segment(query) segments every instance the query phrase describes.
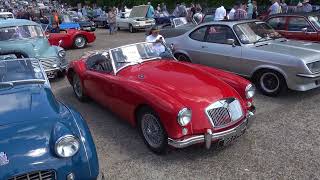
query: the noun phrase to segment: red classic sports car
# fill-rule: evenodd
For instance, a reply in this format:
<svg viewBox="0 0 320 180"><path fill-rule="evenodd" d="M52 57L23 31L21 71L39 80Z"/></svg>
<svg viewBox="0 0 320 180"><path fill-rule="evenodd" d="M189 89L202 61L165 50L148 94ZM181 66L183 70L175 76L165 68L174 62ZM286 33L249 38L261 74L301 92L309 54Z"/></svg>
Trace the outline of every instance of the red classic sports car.
<svg viewBox="0 0 320 180"><path fill-rule="evenodd" d="M304 40L309 41L320 42L320 14L318 13L293 13L291 14L278 14L267 17L265 21L270 25L279 33L285 37L289 39Z"/></svg>
<svg viewBox="0 0 320 180"><path fill-rule="evenodd" d="M231 74L224 71L203 66L175 60L169 50L163 46L155 45L151 43L137 43L101 52L91 54L70 63L67 72L67 76L77 98L82 101L89 97L111 110L134 126L137 126L147 146L156 153L164 153L169 145L179 149L195 144L204 143L208 149L213 141L226 145L244 133L248 125L249 117L254 114L255 108L252 101L255 91L254 86L248 81L236 75Z"/></svg>
<svg viewBox="0 0 320 180"><path fill-rule="evenodd" d="M80 30L72 29L68 29L70 30L64 30L59 32L61 33L48 33L47 35L49 36L48 39L51 45L61 46L62 47L66 49L75 48L83 48L85 47L87 43L91 43L95 41L96 37L94 33Z"/></svg>

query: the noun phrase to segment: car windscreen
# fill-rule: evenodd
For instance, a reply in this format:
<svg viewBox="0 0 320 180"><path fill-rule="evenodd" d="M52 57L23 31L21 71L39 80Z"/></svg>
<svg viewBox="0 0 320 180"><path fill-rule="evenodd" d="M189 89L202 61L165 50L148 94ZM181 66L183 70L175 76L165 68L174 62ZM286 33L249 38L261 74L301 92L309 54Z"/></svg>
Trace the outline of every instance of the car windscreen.
<svg viewBox="0 0 320 180"><path fill-rule="evenodd" d="M320 30L320 15L312 15L308 17L309 21L311 21L311 23L315 26L317 30Z"/></svg>
<svg viewBox="0 0 320 180"><path fill-rule="evenodd" d="M263 22L258 21L254 22L250 22L242 23L238 24L233 27L236 34L240 40L243 44L251 44L253 43L265 41L276 38L281 38L281 35L275 31L272 27L265 23Z"/></svg>
<svg viewBox="0 0 320 180"><path fill-rule="evenodd" d="M2 83L10 82L34 80L45 80L45 75L42 70L40 66L39 61L34 59L1 59L2 58L3 58L0 54L0 85Z"/></svg>
<svg viewBox="0 0 320 180"><path fill-rule="evenodd" d="M15 26L0 28L0 41L12 40L26 38L33 38L44 37L44 35L41 26L35 25L26 25L24 26Z"/></svg>
<svg viewBox="0 0 320 180"><path fill-rule="evenodd" d="M171 52L167 47L160 43L136 43L138 44L133 44L116 48L111 50L111 55L115 65L116 71L128 65L133 64L141 63L145 61L155 60L160 59L174 59Z"/></svg>

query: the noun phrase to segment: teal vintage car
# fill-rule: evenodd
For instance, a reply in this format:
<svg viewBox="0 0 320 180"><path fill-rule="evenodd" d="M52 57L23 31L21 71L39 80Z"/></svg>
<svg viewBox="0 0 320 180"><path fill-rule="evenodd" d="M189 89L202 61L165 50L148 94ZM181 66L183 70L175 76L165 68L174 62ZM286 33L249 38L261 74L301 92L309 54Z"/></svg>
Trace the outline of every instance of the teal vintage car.
<svg viewBox="0 0 320 180"><path fill-rule="evenodd" d="M65 57L66 53L65 53L64 49L58 46L52 46L50 45L42 28L40 25L32 21L19 19L8 19L4 20L0 20L0 55L7 55L14 54L20 58L35 58L39 59L45 70L47 74L48 78L54 78L60 75L63 75L68 63Z"/></svg>

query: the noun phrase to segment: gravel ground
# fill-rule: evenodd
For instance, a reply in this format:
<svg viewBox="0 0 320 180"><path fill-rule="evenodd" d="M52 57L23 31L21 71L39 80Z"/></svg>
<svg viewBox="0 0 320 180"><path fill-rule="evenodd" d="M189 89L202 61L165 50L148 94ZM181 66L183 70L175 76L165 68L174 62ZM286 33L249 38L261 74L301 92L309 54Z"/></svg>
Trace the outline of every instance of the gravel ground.
<svg viewBox="0 0 320 180"><path fill-rule="evenodd" d="M258 93L255 99L257 110L256 116L252 119L252 125L248 131L231 145L224 148L213 148L207 150L201 146L195 146L180 150L171 150L166 156L158 156L149 151L138 134L137 130L110 112L94 102L81 103L74 97L72 89L65 78L52 82L53 90L57 98L79 110L86 120L94 137L100 161L100 168L109 179L216 179L320 179L320 117L320 89L304 92L289 92L280 97L274 98L264 96ZM96 42L81 50L67 50L67 56L70 61L79 57L86 51L101 49L106 49L144 40L144 33L119 32L112 36L108 35L106 30L98 29L96 33L97 38Z"/></svg>

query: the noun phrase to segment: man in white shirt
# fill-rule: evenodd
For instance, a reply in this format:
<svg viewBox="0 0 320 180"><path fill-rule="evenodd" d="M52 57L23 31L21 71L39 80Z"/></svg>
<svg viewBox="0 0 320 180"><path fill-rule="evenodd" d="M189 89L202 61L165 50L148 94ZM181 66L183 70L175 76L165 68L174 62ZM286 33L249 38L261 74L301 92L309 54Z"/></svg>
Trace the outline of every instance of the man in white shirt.
<svg viewBox="0 0 320 180"><path fill-rule="evenodd" d="M229 20L233 20L234 18L234 14L238 6L236 4L230 11L227 16Z"/></svg>
<svg viewBox="0 0 320 180"><path fill-rule="evenodd" d="M269 15L271 15L281 13L281 7L278 2L277 0L272 0L272 3L274 3L270 6L269 11Z"/></svg>
<svg viewBox="0 0 320 180"><path fill-rule="evenodd" d="M225 10L224 6L220 6L222 7L217 8L215 12L214 20L216 21L220 21L225 19L224 18L226 17L226 8Z"/></svg>
<svg viewBox="0 0 320 180"><path fill-rule="evenodd" d="M162 35L159 34L159 30L160 31L157 27L153 27L150 31L150 32L149 36L146 37L146 42L153 43L154 50L160 55L162 53L166 51L166 50L163 44L161 43L165 43L165 41Z"/></svg>

